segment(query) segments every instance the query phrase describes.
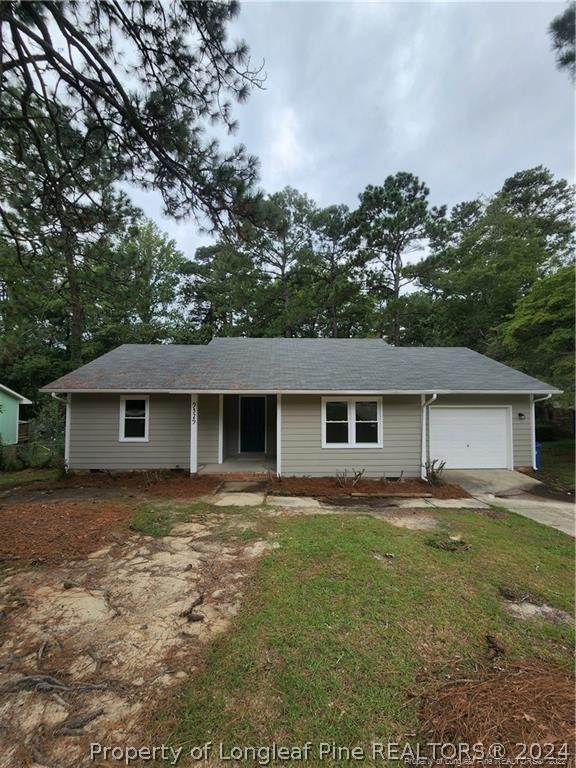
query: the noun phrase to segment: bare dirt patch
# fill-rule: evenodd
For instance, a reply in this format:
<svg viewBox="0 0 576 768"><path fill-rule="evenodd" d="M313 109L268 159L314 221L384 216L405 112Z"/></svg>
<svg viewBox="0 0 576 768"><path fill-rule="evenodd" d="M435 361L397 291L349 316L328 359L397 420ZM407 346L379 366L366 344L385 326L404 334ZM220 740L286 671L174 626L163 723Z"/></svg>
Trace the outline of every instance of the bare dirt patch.
<svg viewBox="0 0 576 768"><path fill-rule="evenodd" d="M0 720L2 724L2 768L19 768L33 762L67 768L89 765L88 742L121 743L139 738L139 725L158 697L188 677L194 670L203 645L218 632L223 632L239 609L247 577L251 574L255 561L273 546L262 539L250 543L216 538L226 516L218 511L202 515L201 520L174 527L172 536L157 538L131 533L127 539L93 552L87 558L40 569L19 570L6 577L0 586L0 602L9 607L3 619L3 643L0 649Z"/></svg>
<svg viewBox="0 0 576 768"><path fill-rule="evenodd" d="M330 498L337 496L357 496L359 500L364 496L393 497L411 496L420 497L428 495L438 499L461 498L468 498L469 494L462 487L452 484L432 485L421 480L414 479L402 481L387 481L375 479L361 479L356 485L343 487L338 482L335 477L310 478L302 477L271 478L270 483L271 493L283 495L299 495Z"/></svg>
<svg viewBox="0 0 576 768"><path fill-rule="evenodd" d="M569 624L573 622L573 617L567 612L563 610L552 606L546 603L544 599L527 591L517 589L510 586L505 585L500 587L499 591L503 601L504 608L517 618L525 620L534 619L540 619L551 622L561 624L565 623Z"/></svg>
<svg viewBox="0 0 576 768"><path fill-rule="evenodd" d="M573 676L570 670L549 664L535 662L516 664L497 669L490 667L431 690L422 703L420 715L424 733L440 743L503 744L509 757L519 754L517 744L561 744L566 742L572 750L575 731L575 696Z"/></svg>
<svg viewBox="0 0 576 768"><path fill-rule="evenodd" d="M408 510L402 510L400 515L387 515L381 518L385 521L396 527L403 528L409 530L414 530L433 531L438 529L439 524L437 519L430 515L423 513L419 510L412 513Z"/></svg>
<svg viewBox="0 0 576 768"><path fill-rule="evenodd" d="M374 496L368 496L360 498L353 496L341 496L323 497L319 499L322 503L336 507L351 507L356 508L360 506L378 509L383 508L397 508L397 504L392 497Z"/></svg>
<svg viewBox="0 0 576 768"><path fill-rule="evenodd" d="M526 620L533 619L541 619L555 623L565 623L569 624L573 622L573 617L563 610L556 608L545 603L541 604L535 604L528 601L518 602L512 602L504 601L504 608L515 617Z"/></svg>
<svg viewBox="0 0 576 768"><path fill-rule="evenodd" d="M0 559L19 559L51 562L81 558L96 550L128 535L128 526L133 510L130 504L118 501L93 501L36 502L9 504L0 506L0 528L2 532L0 539Z"/></svg>

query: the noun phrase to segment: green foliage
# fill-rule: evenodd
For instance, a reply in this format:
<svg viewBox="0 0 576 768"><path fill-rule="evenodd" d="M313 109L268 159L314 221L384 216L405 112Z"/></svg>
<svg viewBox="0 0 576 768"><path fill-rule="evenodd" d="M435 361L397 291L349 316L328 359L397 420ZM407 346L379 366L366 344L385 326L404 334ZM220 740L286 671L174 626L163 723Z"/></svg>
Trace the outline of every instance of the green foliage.
<svg viewBox="0 0 576 768"><path fill-rule="evenodd" d="M540 449L540 469L537 474L546 484L558 490L574 494L576 482L575 469L575 449L574 438L544 442Z"/></svg>
<svg viewBox="0 0 576 768"><path fill-rule="evenodd" d="M231 100L244 101L252 87L261 85L260 72L252 69L245 42L229 43L226 30L239 11L238 2L139 2L124 9L116 3L81 3L69 0L53 3L0 3L0 31L2 38L0 93L0 123L17 137L21 157L34 147L46 158L54 150L50 134L62 131L62 111L67 111L70 129L80 134L78 142L69 143L64 135L58 143L59 158L78 183L77 153L93 141L112 158L118 177L161 192L166 210L177 216L199 212L215 223L247 207L247 192L254 182L256 161L240 145L222 153L217 140L207 132L216 123L231 131L237 126L231 115ZM49 164L35 178L56 190L62 178ZM81 196L90 193L93 184L87 173L80 185ZM19 94L12 108L5 107L8 93ZM56 197L62 201L68 199L62 190Z"/></svg>
<svg viewBox="0 0 576 768"><path fill-rule="evenodd" d="M16 446L8 446L0 444L0 471L5 472L17 472L23 469L25 465L18 455Z"/></svg>
<svg viewBox="0 0 576 768"><path fill-rule="evenodd" d="M536 282L528 293L518 300L510 317L497 327L489 352L493 355L526 372L549 381L565 391L563 399L567 405L574 405L574 368L575 326L574 265L570 264Z"/></svg>
<svg viewBox="0 0 576 768"><path fill-rule="evenodd" d="M18 445L17 455L22 464L26 468L39 469L55 467L56 458L55 455L51 449L39 443L29 442Z"/></svg>
<svg viewBox="0 0 576 768"><path fill-rule="evenodd" d="M436 218L443 216L443 209L430 211L428 202L429 188L413 174L402 172L392 176L388 176L381 187L369 186L359 195L360 205L350 219L351 238L357 247L363 263L383 272L383 282L372 274L372 289L381 282L385 289L387 314L386 337L396 345L401 344L401 309L400 292L413 278L406 279L405 264L406 255L422 248L424 239Z"/></svg>
<svg viewBox="0 0 576 768"><path fill-rule="evenodd" d="M571 187L541 166L514 174L492 198L462 202L448 212L428 205L428 188L410 173L387 177L382 187L368 187L360 197L360 207L352 213L343 204L320 209L308 196L289 188L262 199L252 220L223 230L216 244L198 249L193 259L187 260L155 225L111 192L105 157L91 159L88 167L105 169L93 191L111 204L111 219L100 218L99 211L86 210L86 221L75 233L72 260L63 256L61 208L44 216L25 209L26 196L40 193L25 179L18 199L18 168L6 164L12 183L0 182L21 208L21 230L36 243L16 246L0 232L0 337L0 360L4 383L34 399L37 387L73 369L78 355L84 363L123 343L205 343L215 336L385 337L406 345L471 347L567 389L571 372L567 348L572 342L570 280L551 280L555 290L545 298L549 277L564 273L575 243ZM427 256L419 262L406 264L406 257L423 247ZM407 284L415 282L417 290L405 292ZM33 151L27 163L37 162Z"/></svg>
<svg viewBox="0 0 576 768"><path fill-rule="evenodd" d="M552 40L552 46L556 56L557 65L559 69L566 69L573 80L576 76L576 2L573 0L568 5L564 12L555 17L550 25L549 30Z"/></svg>
<svg viewBox="0 0 576 768"><path fill-rule="evenodd" d="M39 444L43 444L58 451L63 452L64 444L65 422L65 405L58 400L44 395L39 398L40 406L34 420L31 435L33 442Z"/></svg>
<svg viewBox="0 0 576 768"><path fill-rule="evenodd" d="M573 191L564 180L556 181L547 169L537 167L517 174L506 180L501 190L490 200L461 204L453 209L446 221L436 225L431 241L432 253L408 270L426 293L415 298L406 297L415 325L424 329L423 342L466 346L484 353L489 349L496 327L512 314L517 301L528 294L534 284L566 263L574 246ZM414 324L405 331L410 344L416 342Z"/></svg>

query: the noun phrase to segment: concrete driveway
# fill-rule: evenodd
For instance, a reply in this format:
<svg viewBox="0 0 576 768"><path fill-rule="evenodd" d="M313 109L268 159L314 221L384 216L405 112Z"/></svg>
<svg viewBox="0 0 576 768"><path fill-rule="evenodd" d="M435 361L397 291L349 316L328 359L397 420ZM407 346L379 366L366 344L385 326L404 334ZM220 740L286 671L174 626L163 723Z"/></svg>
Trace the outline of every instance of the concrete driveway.
<svg viewBox="0 0 576 768"><path fill-rule="evenodd" d="M512 511L559 530L573 537L576 536L575 523L575 507L573 502L537 495L544 488L541 482L522 473L509 470L445 470L444 476L448 482L455 483L467 490L474 497L486 502L500 505Z"/></svg>

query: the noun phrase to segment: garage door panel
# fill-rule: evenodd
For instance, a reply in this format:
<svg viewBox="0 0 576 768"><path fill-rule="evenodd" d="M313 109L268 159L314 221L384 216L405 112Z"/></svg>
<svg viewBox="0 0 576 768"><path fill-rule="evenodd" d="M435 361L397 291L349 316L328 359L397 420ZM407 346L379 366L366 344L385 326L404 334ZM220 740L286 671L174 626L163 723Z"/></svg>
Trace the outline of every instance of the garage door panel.
<svg viewBox="0 0 576 768"><path fill-rule="evenodd" d="M431 407L429 412L430 420L430 458L446 461L446 468L463 469L508 468L511 452L510 437L509 409L502 407Z"/></svg>

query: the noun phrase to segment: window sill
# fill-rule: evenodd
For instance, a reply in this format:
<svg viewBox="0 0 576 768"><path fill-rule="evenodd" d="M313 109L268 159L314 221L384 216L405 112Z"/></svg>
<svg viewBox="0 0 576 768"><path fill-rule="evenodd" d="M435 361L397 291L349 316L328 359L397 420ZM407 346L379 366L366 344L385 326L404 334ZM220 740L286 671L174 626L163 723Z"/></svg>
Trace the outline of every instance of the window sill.
<svg viewBox="0 0 576 768"><path fill-rule="evenodd" d="M148 443L150 439L146 438L121 438L120 437L119 442L124 443Z"/></svg>
<svg viewBox="0 0 576 768"><path fill-rule="evenodd" d="M322 444L322 449L381 449L384 445L381 443L366 443L362 444Z"/></svg>

